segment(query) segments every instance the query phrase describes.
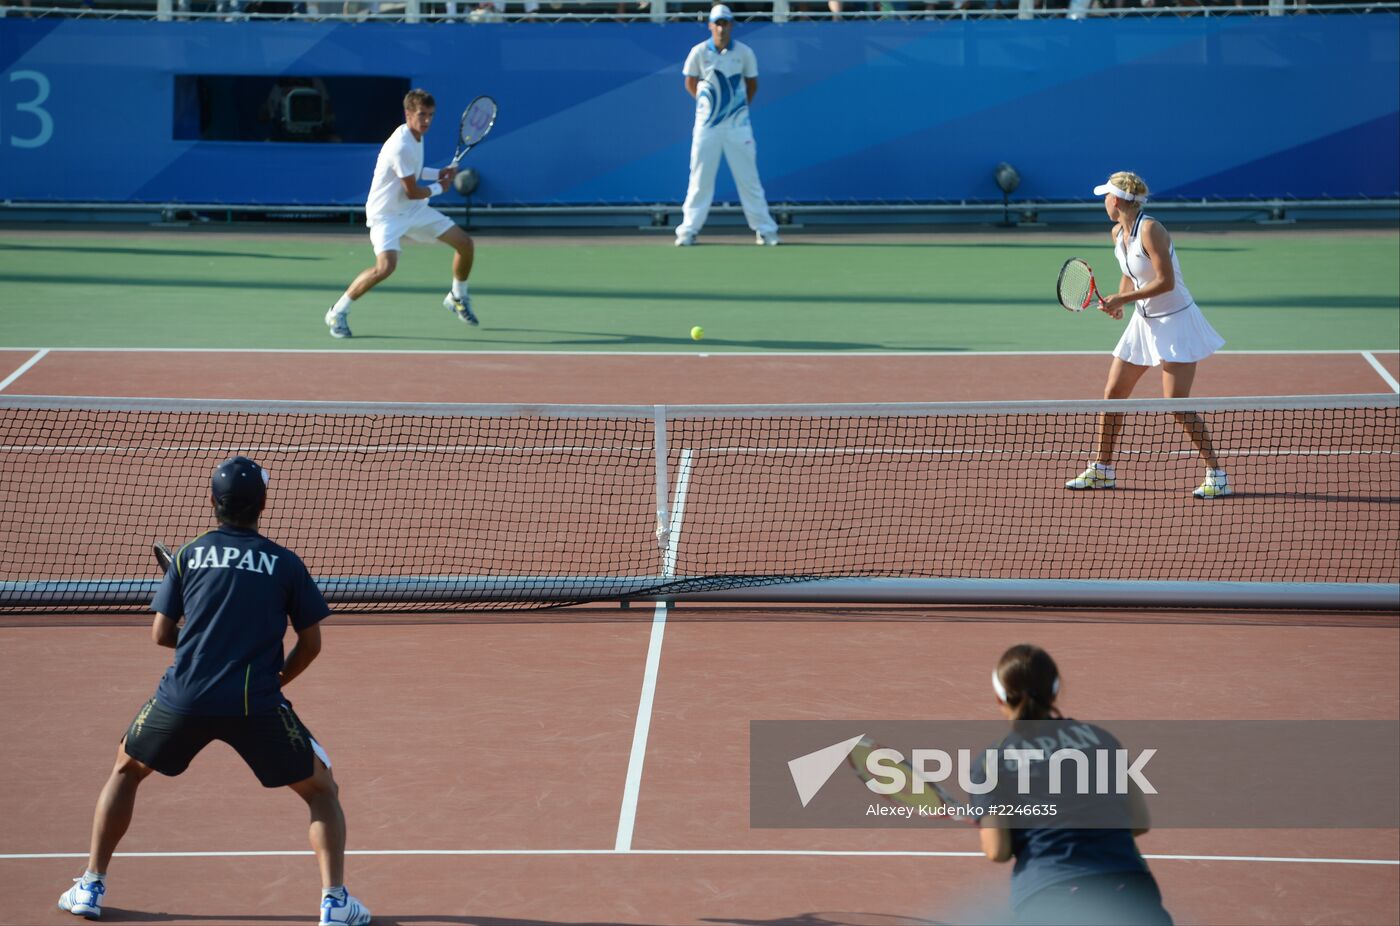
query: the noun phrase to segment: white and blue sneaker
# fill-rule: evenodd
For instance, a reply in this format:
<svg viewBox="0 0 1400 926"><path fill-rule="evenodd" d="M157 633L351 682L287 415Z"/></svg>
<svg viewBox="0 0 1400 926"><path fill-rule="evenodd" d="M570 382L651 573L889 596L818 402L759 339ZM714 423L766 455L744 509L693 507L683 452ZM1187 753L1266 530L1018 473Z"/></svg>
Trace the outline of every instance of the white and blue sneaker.
<svg viewBox="0 0 1400 926"><path fill-rule="evenodd" d="M1228 476L1224 470L1208 470L1204 480L1192 493L1194 497L1204 499L1214 499L1228 496L1233 494L1233 489L1229 483Z"/></svg>
<svg viewBox="0 0 1400 926"><path fill-rule="evenodd" d="M337 338L348 338L352 336L348 323L348 312L341 312L332 307L325 315L325 323L329 327L331 336Z"/></svg>
<svg viewBox="0 0 1400 926"><path fill-rule="evenodd" d="M1111 489L1116 486L1114 467L1093 463L1081 474L1065 483L1065 488L1073 490L1088 490Z"/></svg>
<svg viewBox="0 0 1400 926"><path fill-rule="evenodd" d="M678 234L675 241L675 247L687 247L694 246L696 242L696 236L693 234Z"/></svg>
<svg viewBox="0 0 1400 926"><path fill-rule="evenodd" d="M58 901L58 907L75 915L97 920L101 915L101 904L105 891L104 881L95 881L85 882L82 877L75 879L75 885L62 894Z"/></svg>
<svg viewBox="0 0 1400 926"><path fill-rule="evenodd" d="M777 232L776 231L766 234L762 232L756 232L756 236L755 243L760 246L777 246L780 242Z"/></svg>
<svg viewBox="0 0 1400 926"><path fill-rule="evenodd" d="M372 916L369 910L357 899L342 888L337 892L323 893L320 910L320 926L365 926L371 922Z"/></svg>
<svg viewBox="0 0 1400 926"><path fill-rule="evenodd" d="M450 292L444 299L443 303L444 307L451 311L463 322L475 326L480 323L471 310L471 299L469 294L459 298Z"/></svg>

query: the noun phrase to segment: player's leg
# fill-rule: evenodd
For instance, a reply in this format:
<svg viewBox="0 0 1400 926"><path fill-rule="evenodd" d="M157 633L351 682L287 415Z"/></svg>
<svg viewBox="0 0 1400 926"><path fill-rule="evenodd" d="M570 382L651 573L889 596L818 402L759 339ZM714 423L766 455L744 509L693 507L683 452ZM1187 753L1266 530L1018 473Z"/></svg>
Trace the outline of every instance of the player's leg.
<svg viewBox="0 0 1400 926"><path fill-rule="evenodd" d="M1118 437L1121 431L1123 418L1122 414L1105 412L1098 416L1094 456L1089 465L1083 473L1066 483L1066 487L1072 489L1098 489L1113 488L1116 484L1116 473L1114 467L1114 456ZM1129 397L1148 367L1128 362L1114 356L1104 391L1104 399L1120 399Z"/></svg>
<svg viewBox="0 0 1400 926"><path fill-rule="evenodd" d="M324 889L344 884L344 857L346 842L346 824L338 793L338 787L329 769L317 759L311 776L288 786L306 802L310 813L309 839L317 858Z"/></svg>
<svg viewBox="0 0 1400 926"><path fill-rule="evenodd" d="M346 824L328 755L288 704L284 702L276 711L235 719L225 739L247 763L263 786L269 788L289 787L306 802L310 813L309 840L317 859L322 881L321 904L321 923L325 926L345 924L360 926L370 921L369 911L346 890L344 882L344 861L346 842Z"/></svg>
<svg viewBox="0 0 1400 926"><path fill-rule="evenodd" d="M713 200L715 181L722 154L722 137L715 129L697 128L693 133L687 194L683 206L682 221L676 230L676 242L678 246L693 244L696 236L705 223Z"/></svg>
<svg viewBox="0 0 1400 926"><path fill-rule="evenodd" d="M756 147L751 126L745 125L730 128L725 131L724 154L734 178L748 225L756 233L756 243L763 245L778 245L777 224L772 218L756 165Z"/></svg>
<svg viewBox="0 0 1400 926"><path fill-rule="evenodd" d="M125 736L119 745L113 769L99 796L95 811L90 845L89 870L95 873L105 873L116 848L128 829L133 815L138 786L155 770L127 754Z"/></svg>
<svg viewBox="0 0 1400 926"><path fill-rule="evenodd" d="M389 277L396 270L403 231L402 223L393 218L370 225L370 238L375 257L374 265L360 272L339 299L327 312L324 319L333 337L347 338L352 336L348 323L348 316L352 303Z"/></svg>
<svg viewBox="0 0 1400 926"><path fill-rule="evenodd" d="M87 870L58 901L60 908L87 918L97 918L106 889L107 868L116 849L129 827L139 786L154 770L172 776L181 775L193 758L210 740L210 734L200 726L197 718L188 718L163 709L153 697L138 712L119 744L114 766L99 796L94 813Z"/></svg>
<svg viewBox="0 0 1400 926"><path fill-rule="evenodd" d="M452 222L449 228L439 234L438 239L454 249L452 268L452 281L449 293L444 300L444 305L455 313L460 320L475 326L479 322L472 310L468 282L474 262L474 240L460 227Z"/></svg>
<svg viewBox="0 0 1400 926"><path fill-rule="evenodd" d="M357 300L394 273L397 267L400 252L396 249L376 253L374 265L360 272L346 290L345 295L352 301Z"/></svg>
<svg viewBox="0 0 1400 926"><path fill-rule="evenodd" d="M1202 484L1192 493L1198 498L1215 498L1233 494L1233 489L1229 484L1228 477L1218 458L1207 424L1199 414L1194 412L1179 412L1174 415L1201 456L1206 466L1206 474ZM1197 364L1193 362L1185 363L1163 361L1163 397L1168 398L1182 398L1189 397L1194 380Z"/></svg>

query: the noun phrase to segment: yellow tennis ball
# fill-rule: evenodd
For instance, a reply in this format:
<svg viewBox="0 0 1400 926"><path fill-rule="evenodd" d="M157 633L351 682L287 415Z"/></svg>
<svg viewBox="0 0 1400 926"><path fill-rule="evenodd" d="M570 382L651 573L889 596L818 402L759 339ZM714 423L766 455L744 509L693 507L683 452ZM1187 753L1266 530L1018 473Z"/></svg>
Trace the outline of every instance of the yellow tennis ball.
<svg viewBox="0 0 1400 926"><path fill-rule="evenodd" d="M693 340L698 341L704 337L704 329L700 326L693 326L690 332L690 335Z"/></svg>

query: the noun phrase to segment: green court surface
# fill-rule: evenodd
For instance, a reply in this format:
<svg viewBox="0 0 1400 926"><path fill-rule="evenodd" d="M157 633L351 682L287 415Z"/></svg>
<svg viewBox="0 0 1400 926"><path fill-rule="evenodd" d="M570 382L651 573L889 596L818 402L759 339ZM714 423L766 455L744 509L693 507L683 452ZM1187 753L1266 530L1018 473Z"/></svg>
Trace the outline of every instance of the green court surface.
<svg viewBox="0 0 1400 926"><path fill-rule="evenodd" d="M112 347L548 351L1107 351L1123 325L1093 311L1075 315L1058 308L1053 293L1058 268L1070 256L1086 257L1110 290L1118 279L1106 232L873 233L865 236L792 232L780 248L761 248L737 234L706 236L698 248L674 249L669 235L641 233L567 238L479 233L472 293L481 328L468 328L441 307L450 272L450 251L441 245L408 245L395 275L357 304L351 316L354 339L330 339L321 317L357 272L372 261L363 231L330 233L155 231L143 226L122 233L0 229L0 347ZM1173 231L1186 281L1230 350L1394 350L1400 347L1400 236L1394 228L1350 230L1221 230L1202 228ZM688 336L692 326L703 325L707 337L699 345Z"/></svg>

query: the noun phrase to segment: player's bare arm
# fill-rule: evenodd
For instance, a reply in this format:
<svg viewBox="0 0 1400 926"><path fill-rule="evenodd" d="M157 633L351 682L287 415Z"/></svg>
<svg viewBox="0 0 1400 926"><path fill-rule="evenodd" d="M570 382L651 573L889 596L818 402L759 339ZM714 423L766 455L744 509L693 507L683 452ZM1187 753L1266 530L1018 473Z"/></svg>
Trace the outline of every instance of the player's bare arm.
<svg viewBox="0 0 1400 926"><path fill-rule="evenodd" d="M178 640L178 624L176 620L162 613L157 612L153 620L152 627L152 638L156 645L167 648L176 648Z"/></svg>
<svg viewBox="0 0 1400 926"><path fill-rule="evenodd" d="M319 623L298 632L296 642L286 660L279 676L280 685L285 686L305 670L319 655L322 643Z"/></svg>
<svg viewBox="0 0 1400 926"><path fill-rule="evenodd" d="M981 847L986 857L992 862L1003 863L1011 860L1013 844L1010 830L997 826L993 819L989 818L984 822L992 824L982 826L979 832Z"/></svg>
<svg viewBox="0 0 1400 926"><path fill-rule="evenodd" d="M401 179L405 189L406 196L412 200L420 200L429 199L434 195L434 191L427 185L421 183L417 177L406 177Z"/></svg>
<svg viewBox="0 0 1400 926"><path fill-rule="evenodd" d="M750 103L756 95L758 88L758 79L756 78L745 78L747 99Z"/></svg>
<svg viewBox="0 0 1400 926"><path fill-rule="evenodd" d="M685 86L688 93L693 97L697 95L700 82L700 78L686 75L685 80Z"/></svg>

